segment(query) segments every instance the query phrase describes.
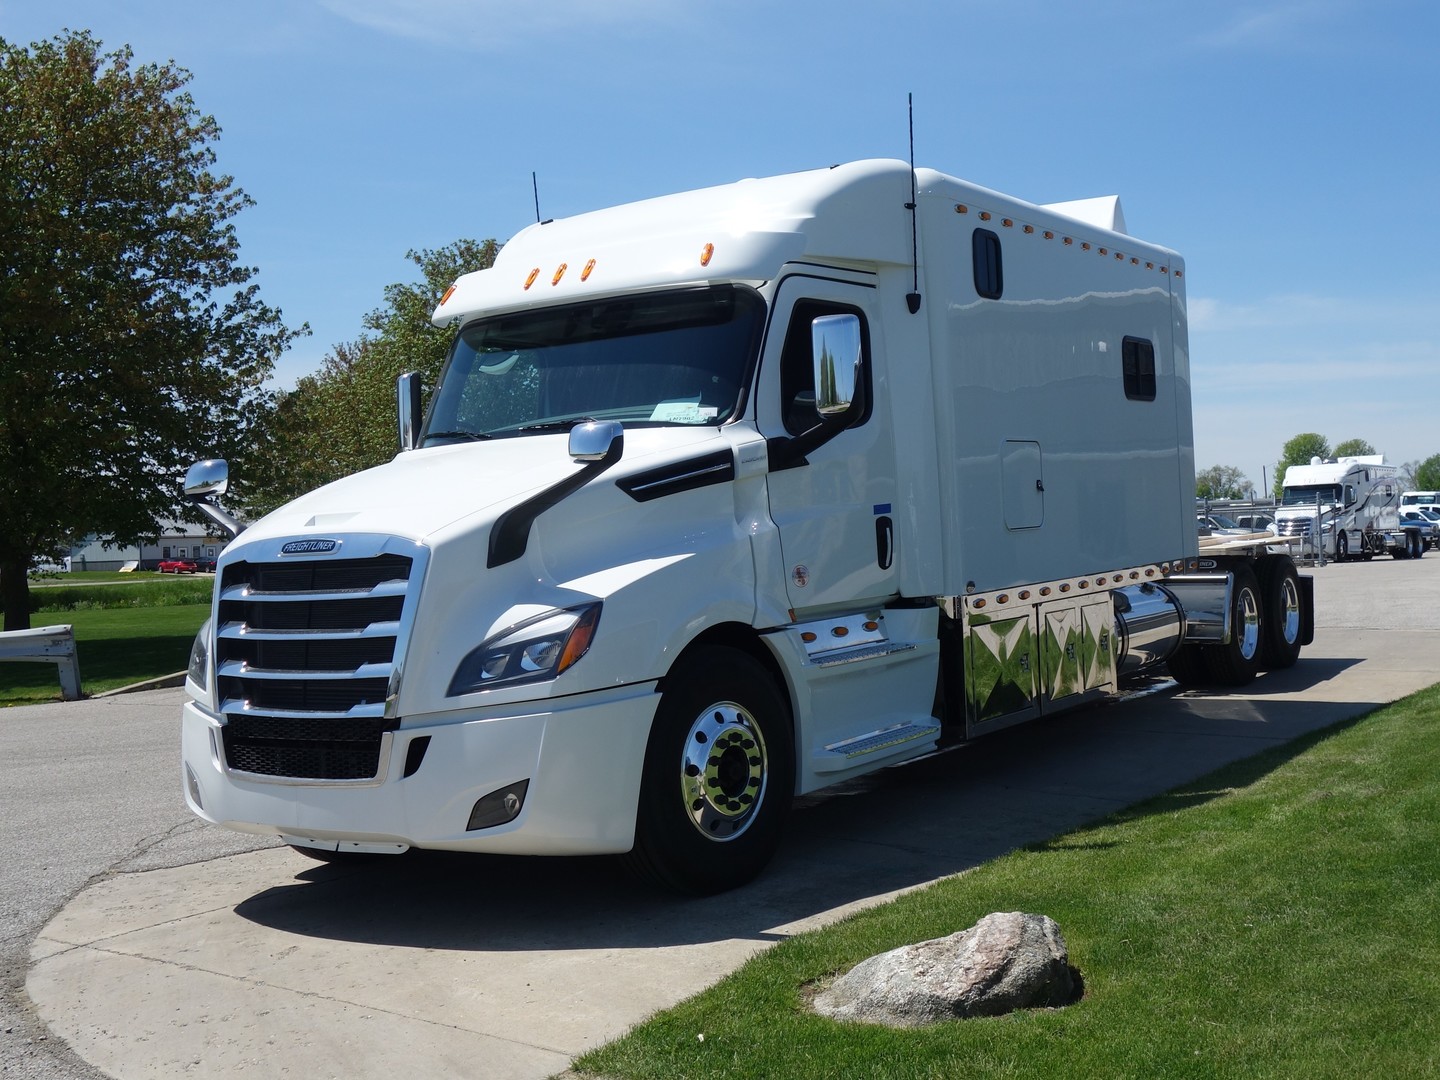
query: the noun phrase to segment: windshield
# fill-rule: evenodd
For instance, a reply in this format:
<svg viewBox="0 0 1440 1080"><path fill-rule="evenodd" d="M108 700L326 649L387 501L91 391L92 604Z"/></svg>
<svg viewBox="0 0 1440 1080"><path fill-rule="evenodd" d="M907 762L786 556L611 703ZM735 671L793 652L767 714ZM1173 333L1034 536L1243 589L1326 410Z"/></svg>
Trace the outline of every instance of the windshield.
<svg viewBox="0 0 1440 1080"><path fill-rule="evenodd" d="M1430 504L1440 501L1434 492L1425 492L1421 493L1414 493L1402 495L1402 505L1423 505Z"/></svg>
<svg viewBox="0 0 1440 1080"><path fill-rule="evenodd" d="M534 310L473 322L460 331L431 408L421 446L566 429L584 420L618 420L628 426L721 424L736 414L749 362L758 346L765 308L757 293L737 286L717 286L646 294Z"/></svg>
<svg viewBox="0 0 1440 1080"><path fill-rule="evenodd" d="M1321 504L1334 504L1340 501L1339 485L1307 485L1284 488L1282 505L1289 506L1305 505L1314 506L1318 497Z"/></svg>

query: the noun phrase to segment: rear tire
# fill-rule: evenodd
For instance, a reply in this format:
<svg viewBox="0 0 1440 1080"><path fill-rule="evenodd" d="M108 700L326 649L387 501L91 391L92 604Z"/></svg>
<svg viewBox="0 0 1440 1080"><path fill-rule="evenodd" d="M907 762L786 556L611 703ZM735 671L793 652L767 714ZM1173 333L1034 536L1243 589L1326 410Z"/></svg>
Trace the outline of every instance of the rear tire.
<svg viewBox="0 0 1440 1080"><path fill-rule="evenodd" d="M1183 644L1167 659L1167 667L1171 676L1181 687L1190 688L1202 686L1210 681L1209 667L1204 652L1205 646L1194 644Z"/></svg>
<svg viewBox="0 0 1440 1080"><path fill-rule="evenodd" d="M1257 568L1264 618L1262 666L1270 670L1289 668L1295 664L1300 654L1303 623L1302 599L1298 574L1291 558L1283 555L1266 555L1258 561Z"/></svg>
<svg viewBox="0 0 1440 1080"><path fill-rule="evenodd" d="M634 847L627 858L631 868L643 877L675 892L704 895L735 888L754 878L773 857L793 795L795 766L790 710L769 672L752 656L730 647L705 647L682 659L665 679L665 689L652 726L641 783Z"/></svg>
<svg viewBox="0 0 1440 1080"><path fill-rule="evenodd" d="M1230 640L1224 644L1208 646L1206 652L1211 676L1216 683L1229 686L1243 686L1253 680L1260 670L1265 632L1265 608L1259 585L1254 573L1247 565L1237 564L1232 571L1233 583L1230 614L1231 628Z"/></svg>

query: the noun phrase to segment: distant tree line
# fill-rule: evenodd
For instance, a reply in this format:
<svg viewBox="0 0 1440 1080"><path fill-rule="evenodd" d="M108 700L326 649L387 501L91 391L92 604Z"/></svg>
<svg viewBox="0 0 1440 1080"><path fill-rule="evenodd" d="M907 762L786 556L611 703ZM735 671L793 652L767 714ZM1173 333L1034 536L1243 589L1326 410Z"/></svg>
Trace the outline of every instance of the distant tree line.
<svg viewBox="0 0 1440 1080"><path fill-rule="evenodd" d="M1341 457L1374 455L1379 453L1371 443L1361 438L1346 439L1332 447L1325 437L1317 433L1301 433L1288 440L1283 446L1281 460L1277 462L1271 495L1278 499L1282 494L1285 474L1290 466L1308 464L1313 458L1336 459ZM1196 478L1196 498L1213 500L1252 498L1254 486L1240 469L1232 466L1214 465L1198 472ZM1412 461L1399 464L1399 479L1403 489L1440 490L1440 453L1421 461Z"/></svg>

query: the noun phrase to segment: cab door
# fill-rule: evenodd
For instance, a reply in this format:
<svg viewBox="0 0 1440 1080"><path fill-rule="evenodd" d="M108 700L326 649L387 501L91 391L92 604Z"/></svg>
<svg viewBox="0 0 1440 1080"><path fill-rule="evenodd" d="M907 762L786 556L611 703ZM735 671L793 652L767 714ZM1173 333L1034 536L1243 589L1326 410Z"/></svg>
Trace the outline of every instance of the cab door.
<svg viewBox="0 0 1440 1080"><path fill-rule="evenodd" d="M770 446L769 500L771 516L779 532L789 606L798 622L818 614L877 606L897 593L896 473L895 453L884 402L885 380L875 287L807 274L785 277L778 289L762 362L757 417ZM795 455L796 440L823 422L815 406L812 348L812 320L831 315L854 315L860 322L863 369L859 386L864 400L851 423L814 448Z"/></svg>

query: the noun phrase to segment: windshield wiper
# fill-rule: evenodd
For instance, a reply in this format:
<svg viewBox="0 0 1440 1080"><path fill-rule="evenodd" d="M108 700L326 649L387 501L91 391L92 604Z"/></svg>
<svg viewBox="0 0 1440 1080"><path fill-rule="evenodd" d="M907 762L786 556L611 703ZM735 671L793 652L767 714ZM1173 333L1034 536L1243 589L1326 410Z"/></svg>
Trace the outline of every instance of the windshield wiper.
<svg viewBox="0 0 1440 1080"><path fill-rule="evenodd" d="M457 430L453 431L428 433L423 441L427 444L432 440L441 440L448 439L474 441L487 440L492 437L485 433Z"/></svg>
<svg viewBox="0 0 1440 1080"><path fill-rule="evenodd" d="M595 418L587 416L580 417L540 422L535 424L521 426L514 429L519 432L568 431L574 427L584 423L595 423Z"/></svg>

